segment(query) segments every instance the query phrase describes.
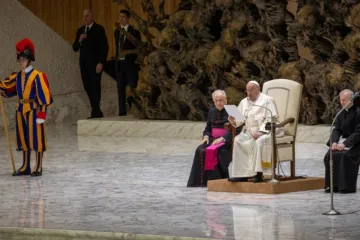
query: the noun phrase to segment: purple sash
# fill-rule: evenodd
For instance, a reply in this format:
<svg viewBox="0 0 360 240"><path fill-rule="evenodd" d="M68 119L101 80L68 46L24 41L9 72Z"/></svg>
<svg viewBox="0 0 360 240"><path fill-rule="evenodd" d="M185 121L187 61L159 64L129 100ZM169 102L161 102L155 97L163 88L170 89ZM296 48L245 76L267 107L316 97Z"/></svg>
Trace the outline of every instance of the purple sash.
<svg viewBox="0 0 360 240"><path fill-rule="evenodd" d="M223 142L216 145L212 145L206 148L205 155L205 170L215 170L215 166L217 165L218 161L218 149L222 146L226 144L224 143ZM211 134L215 139L224 136L227 132L228 134L229 130L221 128L213 128Z"/></svg>

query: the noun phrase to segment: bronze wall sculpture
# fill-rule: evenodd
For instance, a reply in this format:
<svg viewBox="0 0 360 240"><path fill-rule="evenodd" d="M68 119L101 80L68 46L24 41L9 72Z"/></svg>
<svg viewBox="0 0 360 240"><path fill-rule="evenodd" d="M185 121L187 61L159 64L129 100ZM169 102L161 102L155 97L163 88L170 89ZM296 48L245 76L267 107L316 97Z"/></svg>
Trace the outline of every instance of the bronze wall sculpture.
<svg viewBox="0 0 360 240"><path fill-rule="evenodd" d="M227 92L230 104L237 104L245 95L244 91L246 83L251 80L256 80L262 83L275 78L288 78L302 83L304 87L300 122L304 124L330 123L339 106L337 98L339 92L345 88L357 90L360 86L360 0L320 0L316 1L298 0L298 9L295 15L287 10L288 0L183 0L174 14L167 16L161 9L165 0L161 1L159 14L157 14L151 0L142 0L143 8L148 14L148 20L137 19L140 31L146 36L146 43L152 50L147 56L141 68L139 83L135 95L143 118L158 119L205 120L208 107L212 105L211 92L215 89L221 88ZM298 44L309 48L313 57L312 61L299 57ZM161 32L156 39L147 32L151 26L157 29ZM117 2L126 5L126 0L113 0Z"/></svg>

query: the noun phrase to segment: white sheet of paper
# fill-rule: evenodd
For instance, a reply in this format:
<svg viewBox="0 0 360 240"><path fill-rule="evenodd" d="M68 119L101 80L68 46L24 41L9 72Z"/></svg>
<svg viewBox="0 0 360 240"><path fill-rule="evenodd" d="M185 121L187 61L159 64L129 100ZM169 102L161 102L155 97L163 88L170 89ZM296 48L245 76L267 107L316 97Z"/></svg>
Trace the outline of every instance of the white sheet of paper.
<svg viewBox="0 0 360 240"><path fill-rule="evenodd" d="M243 121L245 118L243 114L239 111L237 106L233 105L224 105L224 107L229 116L230 116L234 117L236 121Z"/></svg>

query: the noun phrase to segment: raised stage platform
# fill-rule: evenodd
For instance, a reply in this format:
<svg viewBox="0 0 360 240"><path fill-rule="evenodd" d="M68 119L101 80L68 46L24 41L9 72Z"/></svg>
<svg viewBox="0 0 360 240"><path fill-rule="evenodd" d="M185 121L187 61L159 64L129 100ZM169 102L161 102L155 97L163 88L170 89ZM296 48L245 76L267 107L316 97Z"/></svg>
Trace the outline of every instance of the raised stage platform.
<svg viewBox="0 0 360 240"><path fill-rule="evenodd" d="M299 179L287 180L279 181L279 183L271 183L269 178L264 181L260 183L246 182L230 182L226 179L208 181L208 191L215 192L221 192L244 193L250 193L273 194L277 194L295 192L322 189L324 188L324 178L320 177L308 177Z"/></svg>
<svg viewBox="0 0 360 240"><path fill-rule="evenodd" d="M181 121L171 120L144 120L129 116L124 117L110 117L98 119L80 120L78 122L78 127L77 131L79 136L95 136L118 137L135 137L162 138L185 139L200 139L205 126L204 122ZM326 143L328 139L330 131L330 126L326 125L316 125L312 126L302 125L298 125L296 142L317 143Z"/></svg>

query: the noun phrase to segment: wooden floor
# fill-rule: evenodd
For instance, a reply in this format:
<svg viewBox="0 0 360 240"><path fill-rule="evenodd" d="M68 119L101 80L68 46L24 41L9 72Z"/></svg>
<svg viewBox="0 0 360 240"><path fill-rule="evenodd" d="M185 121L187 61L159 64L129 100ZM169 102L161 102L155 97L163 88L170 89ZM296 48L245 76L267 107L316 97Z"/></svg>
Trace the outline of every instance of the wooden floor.
<svg viewBox="0 0 360 240"><path fill-rule="evenodd" d="M324 189L324 178L318 177L308 177L299 179L285 180L281 181L275 184L270 182L270 179L265 179L265 181L260 183L246 182L230 182L226 179L208 181L208 192L222 192L245 193L250 193L273 194L277 194L294 192L314 190L320 189Z"/></svg>

